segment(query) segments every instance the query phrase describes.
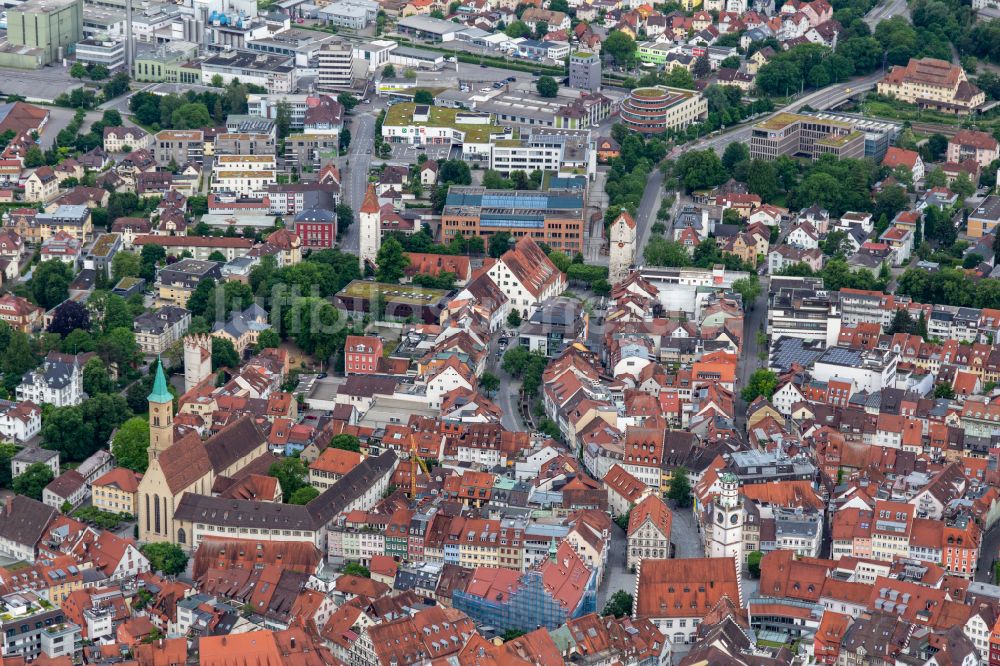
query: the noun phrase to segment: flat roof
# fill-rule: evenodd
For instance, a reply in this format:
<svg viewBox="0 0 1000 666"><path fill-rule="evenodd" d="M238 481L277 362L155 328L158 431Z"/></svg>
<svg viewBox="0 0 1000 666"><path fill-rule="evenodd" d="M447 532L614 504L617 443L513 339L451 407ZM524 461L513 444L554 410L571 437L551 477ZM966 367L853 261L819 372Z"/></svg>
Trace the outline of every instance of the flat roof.
<svg viewBox="0 0 1000 666"><path fill-rule="evenodd" d="M414 121L413 116L417 105L413 103L399 103L392 106L387 110L383 125L394 126L408 126L447 127L464 132L467 139L474 142L486 142L492 134L504 131L502 127L491 124L481 124L461 123L457 121L461 114L472 115L486 115L454 108L420 105L429 109L429 121Z"/></svg>
<svg viewBox="0 0 1000 666"><path fill-rule="evenodd" d="M363 280L354 280L338 293L338 297L370 299L377 295L387 302L415 305L427 305L437 303L450 293L446 290L420 287L413 285L403 285L383 283Z"/></svg>

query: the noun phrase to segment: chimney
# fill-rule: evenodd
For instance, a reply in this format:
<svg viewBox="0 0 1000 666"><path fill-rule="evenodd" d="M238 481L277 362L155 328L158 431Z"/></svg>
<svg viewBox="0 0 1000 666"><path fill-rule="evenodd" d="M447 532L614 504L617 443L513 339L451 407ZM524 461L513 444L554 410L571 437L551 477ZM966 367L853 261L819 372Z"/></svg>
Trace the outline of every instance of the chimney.
<svg viewBox="0 0 1000 666"><path fill-rule="evenodd" d="M5 499L5 511L6 515L11 515L12 511L12 503L13 495L8 495Z"/></svg>

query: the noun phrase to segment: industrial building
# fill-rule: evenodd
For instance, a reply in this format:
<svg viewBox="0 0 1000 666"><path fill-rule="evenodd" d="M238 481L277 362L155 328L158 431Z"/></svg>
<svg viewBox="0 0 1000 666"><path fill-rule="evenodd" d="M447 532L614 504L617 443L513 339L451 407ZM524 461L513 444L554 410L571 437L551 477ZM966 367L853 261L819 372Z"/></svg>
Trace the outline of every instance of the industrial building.
<svg viewBox="0 0 1000 666"><path fill-rule="evenodd" d="M20 5L7 10L7 40L14 50L0 51L0 66L19 67L36 67L59 61L75 52L75 45L83 39L83 0L28 0ZM31 53L26 50L36 51Z"/></svg>

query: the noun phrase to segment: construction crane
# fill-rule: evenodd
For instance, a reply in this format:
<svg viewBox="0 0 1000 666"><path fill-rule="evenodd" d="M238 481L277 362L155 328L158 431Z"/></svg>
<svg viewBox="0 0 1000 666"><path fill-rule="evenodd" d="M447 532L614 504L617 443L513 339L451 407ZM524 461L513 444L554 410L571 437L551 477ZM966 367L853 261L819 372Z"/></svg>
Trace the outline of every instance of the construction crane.
<svg viewBox="0 0 1000 666"><path fill-rule="evenodd" d="M418 466L424 473L429 475L429 470L424 460L418 456L417 451L416 438L411 435L410 459L411 491L411 499L416 499L417 470Z"/></svg>

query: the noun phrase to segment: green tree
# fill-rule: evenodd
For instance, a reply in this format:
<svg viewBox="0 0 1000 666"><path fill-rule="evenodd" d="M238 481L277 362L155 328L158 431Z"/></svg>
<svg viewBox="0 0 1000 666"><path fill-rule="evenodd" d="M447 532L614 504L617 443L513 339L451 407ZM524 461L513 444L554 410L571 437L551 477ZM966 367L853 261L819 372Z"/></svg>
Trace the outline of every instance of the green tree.
<svg viewBox="0 0 1000 666"><path fill-rule="evenodd" d="M14 478L12 483L13 491L17 494L41 501L44 488L52 481L54 477L51 469L47 464L39 462L29 465L22 474Z"/></svg>
<svg viewBox="0 0 1000 666"><path fill-rule="evenodd" d="M83 411L79 405L53 409L47 416L42 426L41 435L46 448L58 451L68 460L79 461L90 455L93 438L93 425L88 423L84 420Z"/></svg>
<svg viewBox="0 0 1000 666"><path fill-rule="evenodd" d="M262 350L271 348L274 349L280 347L280 338L277 332L272 329L267 329L260 332L257 342L254 349L255 353L260 353Z"/></svg>
<svg viewBox="0 0 1000 666"><path fill-rule="evenodd" d="M396 283L405 276L405 271L410 262L399 241L391 236L384 240L379 249L376 260L378 268L376 274L377 279L381 282Z"/></svg>
<svg viewBox="0 0 1000 666"><path fill-rule="evenodd" d="M142 263L139 256L131 252L119 252L112 258L112 273L114 281L116 282L126 277L139 277L142 269Z"/></svg>
<svg viewBox="0 0 1000 666"><path fill-rule="evenodd" d="M45 157L41 148L35 144L31 144L26 151L24 161L24 167L33 169L41 167L45 165Z"/></svg>
<svg viewBox="0 0 1000 666"><path fill-rule="evenodd" d="M148 466L148 450L150 439L148 422L143 417L133 417L124 422L114 436L111 451L119 465L141 474L145 473Z"/></svg>
<svg viewBox="0 0 1000 666"><path fill-rule="evenodd" d="M423 89L418 89L414 92L413 101L417 104L425 104L434 105L434 99L433 95L429 90Z"/></svg>
<svg viewBox="0 0 1000 666"><path fill-rule="evenodd" d="M949 384L945 382L940 382L935 385L934 392L934 397L938 398L951 400L955 398L954 388Z"/></svg>
<svg viewBox="0 0 1000 666"><path fill-rule="evenodd" d="M697 57L692 68L691 72L695 79L700 79L707 77L711 72L711 66L707 51L700 56Z"/></svg>
<svg viewBox="0 0 1000 666"><path fill-rule="evenodd" d="M371 574L369 569L358 563L354 562L347 562L341 570L343 574L348 575L366 578L370 578Z"/></svg>
<svg viewBox="0 0 1000 666"><path fill-rule="evenodd" d="M149 561L152 571L161 572L166 575L178 575L184 572L187 566L188 557L178 545L168 542L149 543L141 547L141 552Z"/></svg>
<svg viewBox="0 0 1000 666"><path fill-rule="evenodd" d="M775 372L765 369L757 369L751 376L747 384L743 389L741 393L742 399L749 404L759 396L763 396L769 400L777 388L777 384L778 378Z"/></svg>
<svg viewBox="0 0 1000 666"><path fill-rule="evenodd" d="M272 464L269 470L268 475L277 479L281 487L283 496L288 502L295 492L301 488L308 487L308 472L304 463L299 458L289 457Z"/></svg>
<svg viewBox="0 0 1000 666"><path fill-rule="evenodd" d="M344 450L354 452L360 452L360 440L355 436L347 433L343 433L333 437L329 444L329 448Z"/></svg>
<svg viewBox="0 0 1000 666"><path fill-rule="evenodd" d="M654 266L683 267L692 265L691 259L683 245L675 241L660 237L650 237L644 250L644 257L647 263Z"/></svg>
<svg viewBox="0 0 1000 666"><path fill-rule="evenodd" d="M722 165L729 173L733 172L735 166L750 159L749 149L746 144L738 142L733 142L728 144L721 159Z"/></svg>
<svg viewBox="0 0 1000 666"><path fill-rule="evenodd" d="M742 278L733 282L732 289L742 295L744 309L748 310L752 309L757 298L761 295L762 289L759 278L755 273L745 278Z"/></svg>
<svg viewBox="0 0 1000 666"><path fill-rule="evenodd" d="M79 62L75 62L71 67L69 72L71 77L78 79L82 79L86 77L88 72L85 66Z"/></svg>
<svg viewBox="0 0 1000 666"><path fill-rule="evenodd" d="M635 64L636 56L636 52L637 48L635 40L625 33L617 30L611 32L602 44L602 51L611 55L617 65L621 67L628 68Z"/></svg>
<svg viewBox="0 0 1000 666"><path fill-rule="evenodd" d="M672 500L680 507L684 508L690 505L691 501L691 486L686 468L680 467L673 470L670 481L667 497Z"/></svg>
<svg viewBox="0 0 1000 666"><path fill-rule="evenodd" d="M389 64L384 67L382 72L383 78L391 79L396 77L396 70L392 64Z"/></svg>
<svg viewBox="0 0 1000 666"><path fill-rule="evenodd" d="M959 196L960 202L963 202L974 194L975 190L975 186L967 173L962 172L951 182L950 189Z"/></svg>
<svg viewBox="0 0 1000 666"><path fill-rule="evenodd" d="M289 498L288 503L296 505L306 505L320 494L320 491L314 487L310 486L305 486L297 489Z"/></svg>
<svg viewBox="0 0 1000 666"><path fill-rule="evenodd" d="M915 324L909 312L904 308L900 308L895 311L891 322L886 331L887 334L892 335L898 333L910 333L914 332Z"/></svg>
<svg viewBox="0 0 1000 666"><path fill-rule="evenodd" d="M97 352L104 361L109 364L117 364L121 366L135 366L140 356L140 350L132 330L123 327L119 327L112 330L99 340Z"/></svg>
<svg viewBox="0 0 1000 666"><path fill-rule="evenodd" d="M624 617L631 614L633 602L633 598L631 594L624 590L617 590L608 600L601 614L605 617L610 615L619 618Z"/></svg>
<svg viewBox="0 0 1000 666"><path fill-rule="evenodd" d="M763 555L762 551L756 550L751 552L747 556L747 568L752 577L759 579L761 574L760 566Z"/></svg>
<svg viewBox="0 0 1000 666"><path fill-rule="evenodd" d="M4 383L8 391L12 392L21 381L24 374L36 366L37 360L32 352L29 338L27 334L21 331L11 331L5 348L0 353L0 369L4 376Z"/></svg>
<svg viewBox="0 0 1000 666"><path fill-rule="evenodd" d="M484 391L488 395L494 395L500 387L500 381L497 376L489 372L484 372L479 381L479 388Z"/></svg>
<svg viewBox="0 0 1000 666"><path fill-rule="evenodd" d="M216 371L223 367L227 367L231 369L238 369L240 362L240 357L231 341L225 338L215 337L212 342L212 370Z"/></svg>
<svg viewBox="0 0 1000 666"><path fill-rule="evenodd" d="M170 118L171 125L175 129L198 129L213 126L213 120L204 103L198 103L186 103L174 110Z"/></svg>
<svg viewBox="0 0 1000 666"><path fill-rule="evenodd" d="M359 104L360 100L350 93L345 91L338 94L337 100L344 108L349 113Z"/></svg>
<svg viewBox="0 0 1000 666"><path fill-rule="evenodd" d="M105 393L94 396L80 404L82 417L89 428L92 435L87 456L97 450L108 446L111 441L112 433L133 415L124 396L116 393L112 394Z"/></svg>
<svg viewBox="0 0 1000 666"><path fill-rule="evenodd" d="M686 151L674 164L674 173L687 191L699 190L713 187L724 183L729 175L714 150Z"/></svg>
<svg viewBox="0 0 1000 666"><path fill-rule="evenodd" d="M550 76L541 76L536 83L536 89L539 95L544 98L554 98L557 96L559 87L555 79Z"/></svg>
<svg viewBox="0 0 1000 666"><path fill-rule="evenodd" d="M68 287L73 278L72 268L66 263L56 259L38 263L34 268L29 285L33 299L38 305L48 310L61 303L69 297Z"/></svg>
<svg viewBox="0 0 1000 666"><path fill-rule="evenodd" d="M90 396L94 396L114 391L115 387L106 365L99 357L91 357L85 364L83 370L83 390Z"/></svg>
<svg viewBox="0 0 1000 666"><path fill-rule="evenodd" d="M520 326L522 322L521 316L519 312L516 308L512 308L510 311L506 320L506 324L512 328L516 328Z"/></svg>
<svg viewBox="0 0 1000 666"><path fill-rule="evenodd" d="M517 20L512 22L504 29L504 33L510 38L515 39L522 37L528 37L531 33L531 29L523 21Z"/></svg>

